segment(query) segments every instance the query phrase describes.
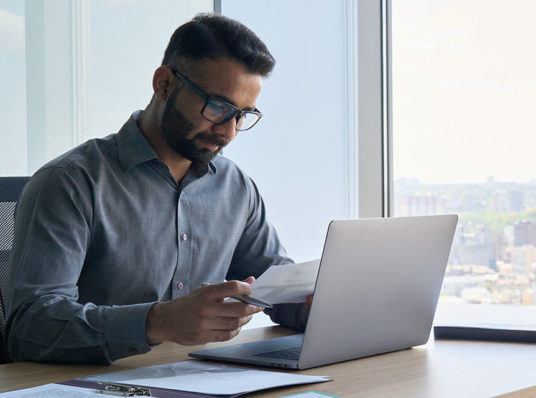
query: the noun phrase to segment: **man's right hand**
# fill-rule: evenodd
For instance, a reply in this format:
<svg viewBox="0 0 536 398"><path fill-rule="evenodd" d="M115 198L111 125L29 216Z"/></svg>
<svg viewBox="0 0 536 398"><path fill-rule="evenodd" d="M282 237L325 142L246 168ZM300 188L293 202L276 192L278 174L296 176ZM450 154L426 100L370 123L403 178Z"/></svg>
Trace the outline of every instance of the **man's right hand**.
<svg viewBox="0 0 536 398"><path fill-rule="evenodd" d="M249 322L254 314L263 310L263 308L238 302L223 302L225 298L240 295L249 295L251 291L250 284L255 279L251 277L243 281L232 281L201 287L193 291L189 295L166 302L156 303L151 309L147 318L146 334L149 345L166 341L170 341L184 345L191 345L204 344L208 342L229 340L238 334L242 326Z"/></svg>

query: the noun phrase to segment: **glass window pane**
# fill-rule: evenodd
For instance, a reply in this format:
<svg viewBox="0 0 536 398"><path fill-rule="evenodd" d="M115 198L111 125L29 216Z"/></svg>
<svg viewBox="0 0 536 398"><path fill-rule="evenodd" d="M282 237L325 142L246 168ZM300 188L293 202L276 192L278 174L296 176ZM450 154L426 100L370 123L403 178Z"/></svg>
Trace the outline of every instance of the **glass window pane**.
<svg viewBox="0 0 536 398"><path fill-rule="evenodd" d="M27 174L26 127L26 71L24 1L0 0L0 61L0 110L0 176L21 176Z"/></svg>
<svg viewBox="0 0 536 398"><path fill-rule="evenodd" d="M263 88L256 105L265 115L252 130L240 134L224 152L254 179L265 200L269 219L274 223L289 254L296 261L305 261L320 257L328 224L333 219L348 218L348 198L347 99L348 93L345 1L340 0L328 2L303 0L290 2L283 0L256 3L255 12L249 7L250 1L223 1L222 13L243 22L265 42L277 61L272 75L263 81ZM278 21L276 30L273 21Z"/></svg>
<svg viewBox="0 0 536 398"><path fill-rule="evenodd" d="M152 96L153 91L151 83L154 70L160 65L169 40L175 29L199 12L213 12L213 0L195 0L187 1L165 0L154 1L148 0L129 1L106 0L92 0L90 8L90 13L89 94L88 118L85 134L86 138L101 137L110 133L117 132L133 111L145 108Z"/></svg>
<svg viewBox="0 0 536 398"><path fill-rule="evenodd" d="M442 291L441 301L499 304L536 304L536 294L534 273L536 264L536 159L534 152L536 137L533 131L532 116L536 103L536 53L532 50L536 27L532 20L536 12L536 2L522 0L402 0L393 2L393 147L395 190L395 216L446 213L458 213L460 218Z"/></svg>

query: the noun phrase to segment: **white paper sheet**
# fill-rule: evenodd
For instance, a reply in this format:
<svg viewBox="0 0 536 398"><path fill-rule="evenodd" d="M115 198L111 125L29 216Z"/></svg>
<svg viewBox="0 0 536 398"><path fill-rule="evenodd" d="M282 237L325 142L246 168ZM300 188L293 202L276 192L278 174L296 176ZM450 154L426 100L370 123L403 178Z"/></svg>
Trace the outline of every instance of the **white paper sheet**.
<svg viewBox="0 0 536 398"><path fill-rule="evenodd" d="M252 291L251 296L264 300L272 304L305 302L307 295L312 294L315 286L320 260L315 260L301 263L273 266L269 268L252 284Z"/></svg>
<svg viewBox="0 0 536 398"><path fill-rule="evenodd" d="M55 384L47 384L41 386L18 390L4 393L0 393L0 397L5 398L72 398L87 397L89 396L94 397L96 396L103 397L107 396L99 393L96 390L78 387Z"/></svg>
<svg viewBox="0 0 536 398"><path fill-rule="evenodd" d="M113 382L194 392L208 394L237 394L281 386L329 381L330 377L320 376L309 376L297 374L256 370L245 368L214 364L200 361L191 360L180 362L110 373L85 378L85 380Z"/></svg>
<svg viewBox="0 0 536 398"><path fill-rule="evenodd" d="M308 392L293 394L280 397L281 398L324 398L326 397L339 398L339 397L332 395L327 394L316 391L308 391Z"/></svg>

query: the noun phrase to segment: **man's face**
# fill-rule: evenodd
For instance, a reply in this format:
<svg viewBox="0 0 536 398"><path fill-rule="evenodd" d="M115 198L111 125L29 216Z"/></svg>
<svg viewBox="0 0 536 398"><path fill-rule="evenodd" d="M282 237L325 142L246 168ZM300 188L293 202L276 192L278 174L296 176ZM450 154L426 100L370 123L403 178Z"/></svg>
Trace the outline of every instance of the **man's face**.
<svg viewBox="0 0 536 398"><path fill-rule="evenodd" d="M177 80L177 86L168 98L161 120L161 130L165 140L179 155L195 163L208 163L236 136L236 121L234 117L223 125L217 125L205 119L200 113L206 101ZM249 108L253 109L262 86L262 80L260 75L250 73L244 66L228 59L221 58L214 60L204 60L196 64L189 75L185 73L191 81L208 94L219 97L241 109Z"/></svg>

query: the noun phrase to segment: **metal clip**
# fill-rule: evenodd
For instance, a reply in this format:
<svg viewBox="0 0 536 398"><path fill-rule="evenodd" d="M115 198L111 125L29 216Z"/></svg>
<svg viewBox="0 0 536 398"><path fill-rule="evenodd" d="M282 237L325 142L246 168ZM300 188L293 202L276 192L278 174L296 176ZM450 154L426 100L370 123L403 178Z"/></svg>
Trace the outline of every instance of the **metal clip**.
<svg viewBox="0 0 536 398"><path fill-rule="evenodd" d="M151 396L151 392L149 388L145 387L132 386L127 384L116 383L104 382L99 382L99 384L104 385L104 389L97 390L98 393L110 395L130 397L137 396Z"/></svg>

